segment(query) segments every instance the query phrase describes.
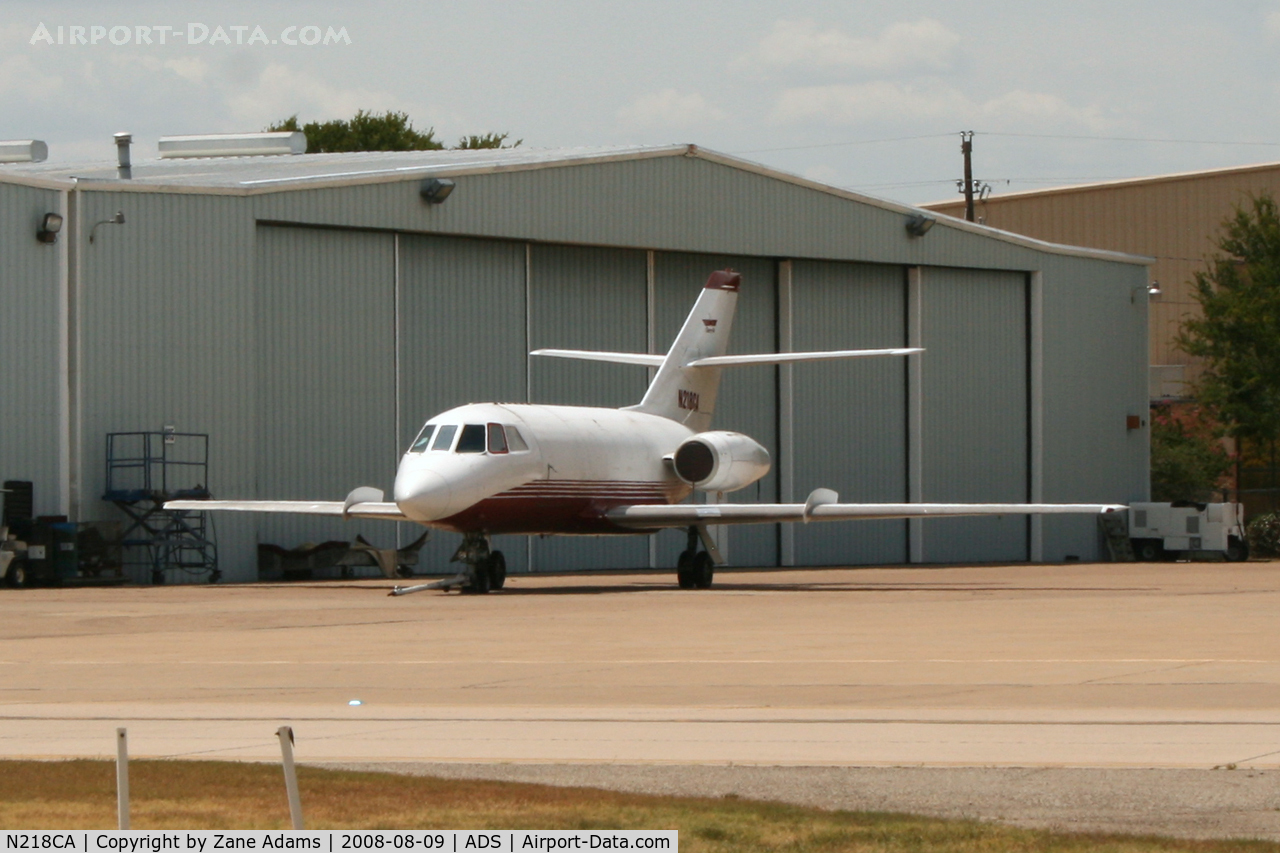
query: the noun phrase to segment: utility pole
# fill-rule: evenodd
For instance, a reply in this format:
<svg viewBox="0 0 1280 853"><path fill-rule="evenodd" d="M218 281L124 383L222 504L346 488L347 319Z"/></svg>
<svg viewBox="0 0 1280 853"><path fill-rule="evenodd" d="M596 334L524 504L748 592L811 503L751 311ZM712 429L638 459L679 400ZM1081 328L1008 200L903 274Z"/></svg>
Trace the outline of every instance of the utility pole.
<svg viewBox="0 0 1280 853"><path fill-rule="evenodd" d="M972 140L974 135L974 131L964 131L960 133L962 141L961 149L964 160L964 178L963 191L965 198L965 219L971 222L975 221L975 214L973 192L974 184L972 174Z"/></svg>

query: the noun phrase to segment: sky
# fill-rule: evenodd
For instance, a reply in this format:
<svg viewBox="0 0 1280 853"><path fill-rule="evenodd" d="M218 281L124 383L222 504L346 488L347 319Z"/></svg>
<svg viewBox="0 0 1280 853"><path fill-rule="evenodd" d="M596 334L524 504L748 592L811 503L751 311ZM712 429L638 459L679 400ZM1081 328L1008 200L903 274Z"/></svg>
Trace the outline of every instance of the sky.
<svg viewBox="0 0 1280 853"><path fill-rule="evenodd" d="M559 0L276 3L0 2L0 139L43 139L52 163L114 158L113 132L133 132L135 164L154 157L160 135L256 131L295 113L304 122L349 117L358 109L407 112L417 129L432 128L448 144L469 133L507 132L531 148L690 142L840 187L912 204L955 198L962 169L959 132L974 130L974 176L1000 192L1280 160L1280 0L1197 2L1182 0L895 2L636 0L628 4ZM75 26L88 44L73 43Z"/></svg>

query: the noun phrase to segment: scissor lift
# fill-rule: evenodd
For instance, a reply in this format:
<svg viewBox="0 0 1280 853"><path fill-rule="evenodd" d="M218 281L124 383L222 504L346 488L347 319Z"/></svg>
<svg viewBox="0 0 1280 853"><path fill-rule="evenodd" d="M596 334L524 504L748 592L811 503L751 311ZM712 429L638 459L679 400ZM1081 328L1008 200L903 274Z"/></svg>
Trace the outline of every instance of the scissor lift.
<svg viewBox="0 0 1280 853"><path fill-rule="evenodd" d="M108 433L106 447L106 490L103 499L116 505L132 521L122 535L126 566L150 575L153 584L164 584L167 572L180 571L193 575L205 575L210 583L219 581L215 530L203 511L163 509L166 500L205 500L212 497L208 489L208 434L163 431Z"/></svg>

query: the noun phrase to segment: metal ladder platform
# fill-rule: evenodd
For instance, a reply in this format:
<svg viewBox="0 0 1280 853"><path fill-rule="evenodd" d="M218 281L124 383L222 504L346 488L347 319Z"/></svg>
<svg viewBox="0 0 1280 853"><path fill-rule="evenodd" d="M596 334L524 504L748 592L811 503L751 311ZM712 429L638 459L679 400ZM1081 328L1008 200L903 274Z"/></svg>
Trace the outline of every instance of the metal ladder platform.
<svg viewBox="0 0 1280 853"><path fill-rule="evenodd" d="M208 434L162 431L108 433L106 445L106 490L102 498L116 505L130 520L120 539L125 551L125 566L149 573L152 584L163 584L169 572L205 576L210 583L219 580L216 539L211 521L200 511L163 509L165 502L178 499L205 500L213 497L206 486L208 471Z"/></svg>
<svg viewBox="0 0 1280 853"><path fill-rule="evenodd" d="M1137 559L1129 536L1128 519L1127 512L1108 512L1098 515L1098 522L1099 528L1103 535L1112 562L1133 562Z"/></svg>

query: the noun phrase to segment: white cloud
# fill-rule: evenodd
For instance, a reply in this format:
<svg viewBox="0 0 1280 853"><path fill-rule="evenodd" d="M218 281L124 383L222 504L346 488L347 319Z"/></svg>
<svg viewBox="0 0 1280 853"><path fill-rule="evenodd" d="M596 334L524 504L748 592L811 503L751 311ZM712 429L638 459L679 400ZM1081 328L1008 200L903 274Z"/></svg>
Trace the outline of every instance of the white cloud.
<svg viewBox="0 0 1280 853"><path fill-rule="evenodd" d="M744 62L769 68L836 69L843 68L884 73L911 71L941 72L950 69L955 62L962 38L934 19L925 18L914 22L896 22L871 38L851 36L835 28L822 29L812 20L779 20Z"/></svg>
<svg viewBox="0 0 1280 853"><path fill-rule="evenodd" d="M1015 90L980 104L982 115L992 118L1008 118L1039 123L1054 123L1074 125L1097 131L1109 130L1115 126L1096 105L1075 107L1057 95L1019 90Z"/></svg>
<svg viewBox="0 0 1280 853"><path fill-rule="evenodd" d="M380 111L394 99L385 93L361 88L347 88L331 84L316 74L303 72L279 63L271 63L265 67L247 87L228 91L224 97L231 116L244 126L259 126L296 113L302 122L311 119L348 118L361 109Z"/></svg>
<svg viewBox="0 0 1280 853"><path fill-rule="evenodd" d="M678 128L694 126L703 122L725 120L726 113L710 105L702 95L697 93L681 93L671 88L644 95L616 111L619 122L628 127L643 129L656 128Z"/></svg>
<svg viewBox="0 0 1280 853"><path fill-rule="evenodd" d="M862 84L797 87L784 90L777 99L772 115L774 121L786 124L813 121L839 125L906 118L943 118L963 112L970 102L961 92L947 85L927 85L919 86L886 81L878 81Z"/></svg>
<svg viewBox="0 0 1280 853"><path fill-rule="evenodd" d="M771 117L776 123L789 124L815 121L831 125L851 125L877 122L926 119L955 122L957 126L968 125L980 120L990 125L1047 126L1066 126L1101 131L1114 126L1096 106L1075 107L1057 95L1016 89L994 98L976 101L951 85L940 83L911 84L885 81L860 84L797 87L784 90L777 99Z"/></svg>
<svg viewBox="0 0 1280 853"><path fill-rule="evenodd" d="M1273 38L1280 37L1280 9L1269 13L1264 16L1263 27L1266 33Z"/></svg>

